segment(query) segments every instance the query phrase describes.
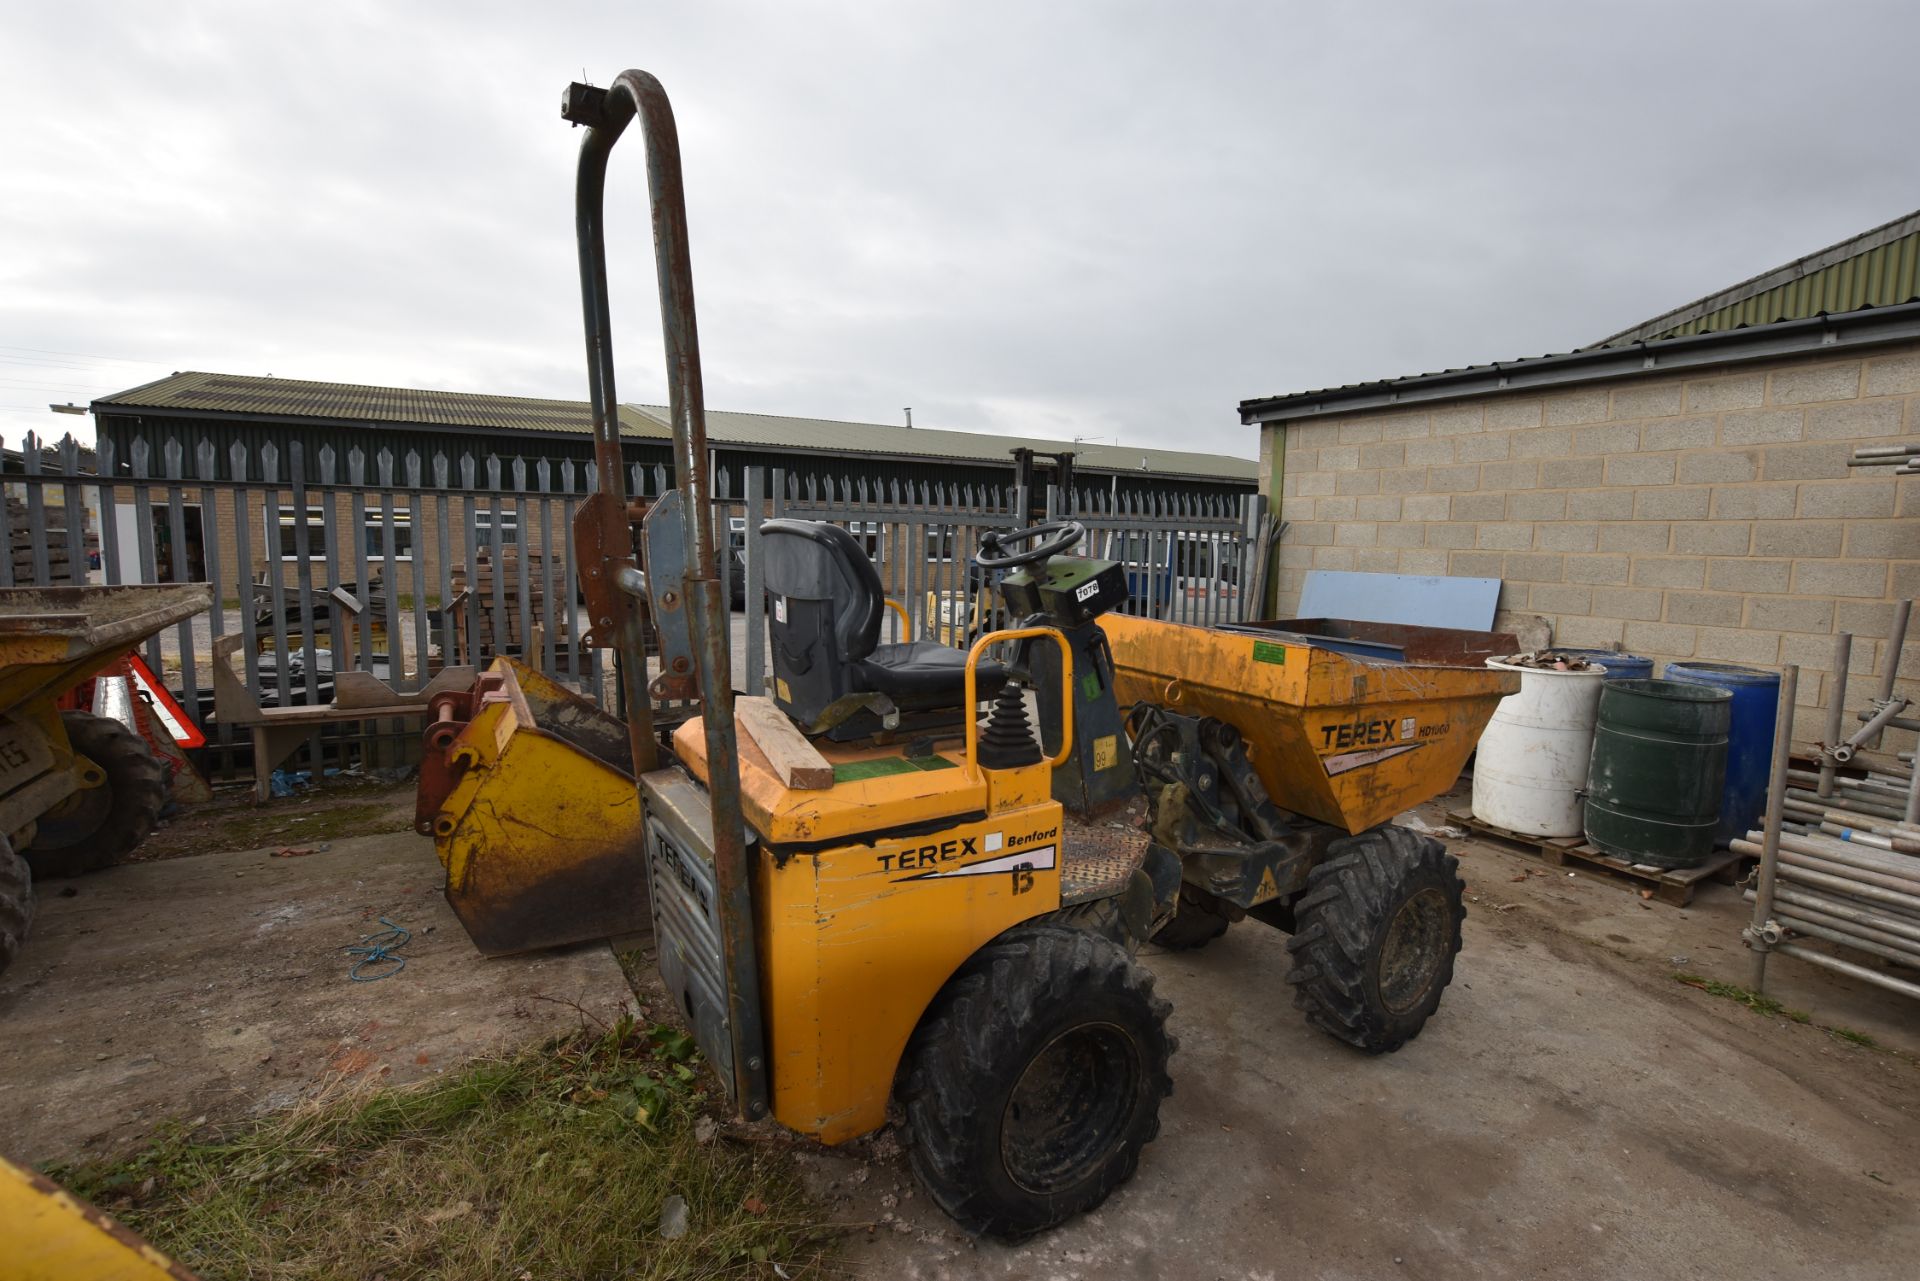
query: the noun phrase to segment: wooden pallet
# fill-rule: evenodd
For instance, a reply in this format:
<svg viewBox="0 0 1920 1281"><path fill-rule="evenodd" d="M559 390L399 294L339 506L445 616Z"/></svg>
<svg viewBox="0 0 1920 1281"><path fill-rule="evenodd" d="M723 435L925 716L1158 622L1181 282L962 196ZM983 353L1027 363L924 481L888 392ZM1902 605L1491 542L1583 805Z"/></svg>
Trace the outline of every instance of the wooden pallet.
<svg viewBox="0 0 1920 1281"><path fill-rule="evenodd" d="M1693 868L1672 869L1633 863L1605 854L1578 837L1545 837L1515 832L1489 823L1475 816L1468 808L1447 811L1448 820L1474 832L1528 848L1554 867L1577 865L1598 869L1642 884L1656 900L1679 907L1689 906L1699 883L1712 878L1727 884L1735 883L1747 856L1717 849L1705 864Z"/></svg>

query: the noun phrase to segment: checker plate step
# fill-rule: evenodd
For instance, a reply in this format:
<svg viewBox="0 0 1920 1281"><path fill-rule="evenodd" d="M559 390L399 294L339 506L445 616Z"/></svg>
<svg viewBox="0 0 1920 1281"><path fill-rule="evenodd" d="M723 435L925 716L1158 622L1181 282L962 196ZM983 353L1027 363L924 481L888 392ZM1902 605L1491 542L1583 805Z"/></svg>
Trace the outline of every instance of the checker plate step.
<svg viewBox="0 0 1920 1281"><path fill-rule="evenodd" d="M1133 872L1141 866L1151 840L1150 834L1136 827L1099 825L1085 826L1069 823L1063 844L1060 891L1062 906L1116 895L1126 886Z"/></svg>

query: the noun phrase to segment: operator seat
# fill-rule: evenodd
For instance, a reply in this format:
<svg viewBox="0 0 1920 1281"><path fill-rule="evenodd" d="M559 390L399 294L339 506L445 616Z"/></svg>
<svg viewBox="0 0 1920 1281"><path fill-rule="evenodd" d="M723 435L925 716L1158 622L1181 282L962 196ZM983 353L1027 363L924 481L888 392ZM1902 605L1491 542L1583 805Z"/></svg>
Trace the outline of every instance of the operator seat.
<svg viewBox="0 0 1920 1281"><path fill-rule="evenodd" d="M902 724L917 728L939 721L958 721L963 708L966 652L926 640L884 645L878 643L886 606L882 582L862 547L845 528L825 522L775 518L760 525L766 588L771 596L771 629L775 702L803 728L844 740L878 732L887 701L902 714ZM976 666L976 697L986 700L999 692L1008 678L1004 666L982 659Z"/></svg>

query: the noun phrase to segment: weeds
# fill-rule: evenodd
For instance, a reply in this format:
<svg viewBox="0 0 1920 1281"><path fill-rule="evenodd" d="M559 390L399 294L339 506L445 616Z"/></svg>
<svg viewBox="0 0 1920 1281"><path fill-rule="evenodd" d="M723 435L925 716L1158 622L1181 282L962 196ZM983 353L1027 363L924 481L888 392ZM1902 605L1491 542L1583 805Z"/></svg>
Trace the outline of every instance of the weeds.
<svg viewBox="0 0 1920 1281"><path fill-rule="evenodd" d="M1676 972L1673 976L1676 981L1715 996L1733 1000L1766 1017L1785 1017L1796 1023L1808 1023L1811 1015L1804 1011L1786 1009L1779 1001L1738 985L1687 973Z"/></svg>
<svg viewBox="0 0 1920 1281"><path fill-rule="evenodd" d="M1778 1001L1738 985L1676 971L1672 976L1676 981L1716 996L1736 1001L1767 1017L1781 1017L1798 1024L1812 1024L1811 1015L1806 1011L1784 1007ZM1862 1048L1882 1051L1886 1050L1870 1035L1839 1026L1815 1025L1835 1039Z"/></svg>
<svg viewBox="0 0 1920 1281"><path fill-rule="evenodd" d="M546 1281L574 1278L714 1278L768 1275L775 1262L793 1277L817 1273L832 1241L778 1149L739 1150L697 1124L706 1097L695 1049L684 1033L622 1020L609 1029L578 1033L534 1052L476 1063L425 1085L336 1095L213 1137L171 1128L131 1159L51 1171L54 1177L113 1213L206 1278L455 1278L532 1275ZM670 1241L659 1234L663 1206L673 1195L685 1199L688 1230Z"/></svg>

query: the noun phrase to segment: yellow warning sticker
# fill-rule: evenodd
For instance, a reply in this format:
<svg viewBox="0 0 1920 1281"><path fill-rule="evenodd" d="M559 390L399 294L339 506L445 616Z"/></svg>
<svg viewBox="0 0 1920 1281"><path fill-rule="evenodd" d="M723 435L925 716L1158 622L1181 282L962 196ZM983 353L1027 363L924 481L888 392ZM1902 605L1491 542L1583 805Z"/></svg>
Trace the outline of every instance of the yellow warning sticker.
<svg viewBox="0 0 1920 1281"><path fill-rule="evenodd" d="M1272 869L1269 865L1263 872L1255 897L1256 902L1263 901L1278 897L1280 893Z"/></svg>
<svg viewBox="0 0 1920 1281"><path fill-rule="evenodd" d="M775 684L776 692L779 699L786 702L792 702L792 697L789 685L783 678L776 677Z"/></svg>
<svg viewBox="0 0 1920 1281"><path fill-rule="evenodd" d="M1094 738L1093 762L1095 770L1102 770L1112 767L1117 761L1117 735L1107 735Z"/></svg>

